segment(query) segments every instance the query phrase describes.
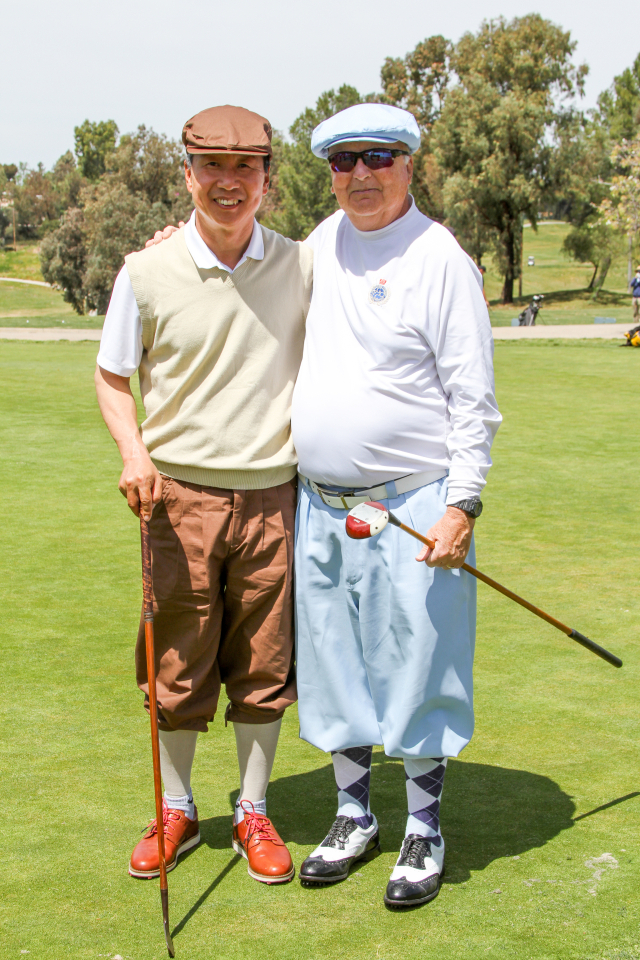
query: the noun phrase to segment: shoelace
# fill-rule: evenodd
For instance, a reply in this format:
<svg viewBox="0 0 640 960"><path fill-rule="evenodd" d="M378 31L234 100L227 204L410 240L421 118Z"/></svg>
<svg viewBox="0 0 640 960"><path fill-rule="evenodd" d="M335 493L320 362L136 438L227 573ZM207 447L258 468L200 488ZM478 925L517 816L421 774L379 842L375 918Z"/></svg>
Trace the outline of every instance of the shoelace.
<svg viewBox="0 0 640 960"><path fill-rule="evenodd" d="M179 821L180 817L179 811L168 808L165 800L163 800L162 808L163 812L163 828L165 836L167 835L171 827L175 822ZM157 833L157 818L154 818L147 827L143 829L142 833L148 833L149 838Z"/></svg>
<svg viewBox="0 0 640 960"><path fill-rule="evenodd" d="M419 837L410 837L405 839L405 845L402 852L402 857L403 865L416 868L421 868L425 857L431 857L431 844L427 838Z"/></svg>
<svg viewBox="0 0 640 960"><path fill-rule="evenodd" d="M348 829L348 825L353 822L350 818L340 814L336 819L322 845L327 847L331 847L336 843L346 843L350 835L354 830Z"/></svg>
<svg viewBox="0 0 640 960"><path fill-rule="evenodd" d="M266 816L256 813L252 802L243 800L240 805L245 815L245 823L247 826L247 833L244 843L247 844L253 838L259 841L263 840L276 841L277 838L270 820ZM249 805L251 809L245 808L245 804Z"/></svg>

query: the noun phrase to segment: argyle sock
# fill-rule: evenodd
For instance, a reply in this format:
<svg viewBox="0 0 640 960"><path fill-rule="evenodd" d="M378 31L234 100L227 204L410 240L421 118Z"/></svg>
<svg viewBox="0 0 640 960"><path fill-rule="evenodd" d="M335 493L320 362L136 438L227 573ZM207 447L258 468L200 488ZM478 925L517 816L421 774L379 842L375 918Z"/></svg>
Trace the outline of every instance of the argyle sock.
<svg viewBox="0 0 640 960"><path fill-rule="evenodd" d="M372 746L361 746L340 751L331 752L336 782L338 789L338 816L342 815L353 818L359 826L366 829L374 822L370 811L369 802L370 778L372 758Z"/></svg>
<svg viewBox="0 0 640 960"><path fill-rule="evenodd" d="M441 844L440 826L439 822L440 800L446 768L447 758L404 759L409 817L408 815L405 836L416 834L432 839L437 847Z"/></svg>

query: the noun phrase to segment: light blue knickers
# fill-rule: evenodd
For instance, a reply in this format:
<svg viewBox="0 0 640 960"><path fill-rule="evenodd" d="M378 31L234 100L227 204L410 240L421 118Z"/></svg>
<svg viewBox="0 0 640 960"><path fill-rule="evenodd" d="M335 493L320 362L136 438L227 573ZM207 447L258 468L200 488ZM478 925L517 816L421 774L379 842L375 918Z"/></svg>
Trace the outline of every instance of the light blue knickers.
<svg viewBox="0 0 640 960"><path fill-rule="evenodd" d="M347 511L332 509L301 483L296 524L295 562L297 641L297 672L301 737L324 751L340 750L360 745L383 744L388 756L415 758L459 755L473 733L472 671L475 640L476 579L462 570L432 569L414 560L421 544L399 529L389 524L378 537L357 541L347 537L345 526ZM401 521L424 533L445 513L447 479L442 479L385 503ZM476 563L473 543L467 561Z"/></svg>

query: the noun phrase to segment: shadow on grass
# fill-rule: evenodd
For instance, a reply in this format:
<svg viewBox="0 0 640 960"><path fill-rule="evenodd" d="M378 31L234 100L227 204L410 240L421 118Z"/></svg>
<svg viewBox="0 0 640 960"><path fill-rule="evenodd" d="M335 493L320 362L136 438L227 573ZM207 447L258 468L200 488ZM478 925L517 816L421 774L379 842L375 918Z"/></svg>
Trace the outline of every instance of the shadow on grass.
<svg viewBox="0 0 640 960"><path fill-rule="evenodd" d="M447 875L444 883L463 883L476 871L481 871L496 859L521 855L531 848L543 846L562 831L572 827L575 803L551 778L523 770L450 760L447 769L442 807L442 827L447 847ZM332 764L320 768L272 781L268 793L269 813L284 841L302 846L315 847L326 833L335 816L336 791ZM404 835L406 812L405 775L402 761L374 752L371 785L371 804L380 824L382 850L388 852L399 851ZM173 936L179 933L238 862L239 857L232 853L230 841L231 814L200 820L202 842L213 849L229 849L229 862L174 928ZM229 797L232 809L238 794L236 790Z"/></svg>
<svg viewBox="0 0 640 960"><path fill-rule="evenodd" d="M611 291L604 289L599 291L596 300L592 300L593 291L582 288L569 290L560 290L545 292L543 288L539 292L544 294L544 300L543 309L558 304L580 301L586 305L618 307L630 306L630 294ZM513 309L518 307L523 308L531 301L531 295L520 297L514 297L513 304L505 305L498 299L490 301L490 307L509 307ZM539 325L543 323L543 316L541 312L535 323Z"/></svg>
<svg viewBox="0 0 640 960"><path fill-rule="evenodd" d="M442 804L442 826L447 846L448 881L456 883L469 879L472 871L482 870L497 858L520 855L532 848L543 846L562 831L572 827L575 806L571 798L550 778L529 771L451 760L448 765ZM269 813L284 841L301 846L316 846L326 833L335 816L336 792L332 764L271 782L268 795ZM403 762L374 752L371 786L371 806L380 824L382 847L386 852L400 850L407 813ZM230 849L231 815L200 820L202 841L213 849ZM232 806L237 796L235 791L229 798Z"/></svg>

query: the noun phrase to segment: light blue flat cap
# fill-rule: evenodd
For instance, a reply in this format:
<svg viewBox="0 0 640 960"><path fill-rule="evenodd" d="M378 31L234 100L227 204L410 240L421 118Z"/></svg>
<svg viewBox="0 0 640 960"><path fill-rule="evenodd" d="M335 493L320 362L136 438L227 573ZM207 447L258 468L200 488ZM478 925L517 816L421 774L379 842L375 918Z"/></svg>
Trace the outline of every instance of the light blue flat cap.
<svg viewBox="0 0 640 960"><path fill-rule="evenodd" d="M378 103L366 103L353 106L341 111L318 125L312 133L311 148L315 156L328 159L330 149L340 142L348 142L366 141L387 144L399 141L408 145L411 154L416 151L420 144L420 131L415 118L410 112L390 105Z"/></svg>

